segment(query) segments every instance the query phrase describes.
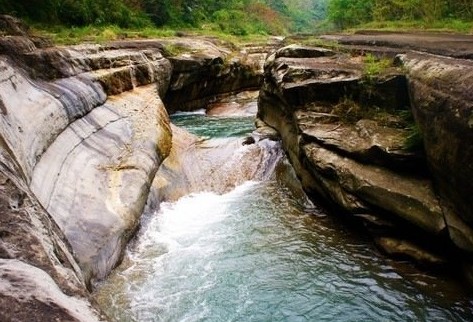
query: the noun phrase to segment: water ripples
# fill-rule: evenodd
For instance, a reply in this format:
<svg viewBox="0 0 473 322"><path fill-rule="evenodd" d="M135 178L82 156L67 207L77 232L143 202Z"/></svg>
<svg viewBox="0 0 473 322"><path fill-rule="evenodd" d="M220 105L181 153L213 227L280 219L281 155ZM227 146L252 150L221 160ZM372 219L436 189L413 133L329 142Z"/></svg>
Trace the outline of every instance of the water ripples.
<svg viewBox="0 0 473 322"><path fill-rule="evenodd" d="M220 195L210 192L201 192L188 195L174 202L162 203L158 211L145 218L138 236L130 246L124 262L96 292L96 299L114 321L352 321L473 321L473 303L471 295L463 293L460 285L442 278L423 274L406 263L394 262L379 254L367 237L348 228L307 200L292 184L287 184L287 172L276 169L280 176L264 182L248 182L227 193ZM248 130L237 121L228 119L233 126L221 136L226 136ZM209 135L208 130L200 128L199 135Z"/></svg>
<svg viewBox="0 0 473 322"><path fill-rule="evenodd" d="M464 305L471 306L471 300L459 294L456 299L442 297L442 281L437 280L431 292L426 292L404 277L369 244L327 217L319 218L305 212L287 191L278 188L277 183L272 181L264 183L248 183L231 192L221 196L211 193L194 194L183 198L175 203L163 204L159 212L151 218L129 254L129 267L117 273L106 284L117 285L116 278L126 279L120 294L110 292L105 284L98 299L102 302L127 304L121 307L113 306L112 314L116 320L155 321L408 321L469 320L472 314ZM117 301L120 296L126 300Z"/></svg>

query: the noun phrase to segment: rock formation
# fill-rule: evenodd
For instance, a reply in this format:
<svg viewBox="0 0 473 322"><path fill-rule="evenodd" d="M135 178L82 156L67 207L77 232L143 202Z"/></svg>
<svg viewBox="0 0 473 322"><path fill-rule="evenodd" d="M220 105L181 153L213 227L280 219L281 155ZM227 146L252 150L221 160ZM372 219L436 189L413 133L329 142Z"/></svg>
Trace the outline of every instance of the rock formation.
<svg viewBox="0 0 473 322"><path fill-rule="evenodd" d="M136 230L145 205L172 197L166 187L182 166L174 163L173 153L183 154L194 145L206 144L172 129L167 112L199 109L228 93L257 89L263 82L262 65L266 49L244 48L240 53L213 40L180 38L160 40L140 40L61 47L55 47L46 39L30 35L26 26L12 17L0 16L0 274L0 306L12 308L1 312L0 320L23 320L34 315L39 320L92 321L105 319L90 301L87 289L104 277L120 262L124 248ZM406 255L427 263L443 263L458 253L469 266L473 249L473 215L469 198L472 193L472 64L459 58L471 57L467 46L456 59L409 52L411 43L394 46L385 41L380 43L389 49L374 48L356 36L351 40L337 36L333 38L346 46L348 52L363 53L368 50L393 56L402 53L397 59L404 67L388 66L381 72L367 72L365 58L359 55L342 54L322 48L291 46L278 50L267 60L264 71L264 83L260 94L256 136L251 143L261 137L276 140L280 138L305 189L313 196L320 196L346 213L361 218L375 235L378 243L389 253ZM405 143L413 125L405 118L411 111L422 134L425 151L408 149ZM224 178L232 162L222 152L218 161L207 171L216 171ZM270 150L260 149L257 143L240 147L250 157L258 158ZM190 172L186 182L172 182L184 190L192 190L192 182L203 178ZM229 187L224 182L218 182L222 191ZM201 158L214 157L201 151ZM247 173L257 170L247 166ZM432 44L420 48L428 51ZM220 113L217 105L212 113ZM450 53L436 50L436 54Z"/></svg>
<svg viewBox="0 0 473 322"><path fill-rule="evenodd" d="M231 51L221 50L207 40L191 39L122 41L101 45L89 44L65 47L53 47L47 39L31 36L24 25L14 18L2 16L0 22L2 29L0 40L0 118L2 197L1 270L5 280L1 293L2 308L10 300L15 303L13 312L3 312L2 320L19 320L29 315L42 320L52 319L93 321L104 318L90 305L86 288L103 278L120 262L124 248L138 226L156 172L170 152L172 135L168 114L162 99L170 92L169 101L175 100L191 86L195 96L185 98L206 101L228 91L254 88L262 78L259 66L235 60L231 64L224 61ZM210 69L218 71L232 85L213 88L197 81ZM181 53L170 53L169 49L181 46L183 41L187 46ZM239 69L249 72L244 78L240 77ZM31 289L30 293L21 294L23 289Z"/></svg>
<svg viewBox="0 0 473 322"><path fill-rule="evenodd" d="M423 135L428 164L433 176L437 192L441 198L442 205L451 240L460 248L469 252L473 252L473 210L471 197L473 193L473 75L473 62L464 60L422 55L414 53L409 53L400 57L408 71L409 87L413 110L416 120Z"/></svg>
<svg viewBox="0 0 473 322"><path fill-rule="evenodd" d="M412 53L408 45L416 46L413 39L398 37L398 41L389 35L383 41L383 35L364 37L356 35L352 37L324 37L346 45L336 52L325 48L293 45L278 50L266 61L263 87L260 93L258 117L280 133L285 148L295 169L305 188L313 198L321 198L344 213L360 218L374 235L378 245L390 254L410 257L421 263L438 264L460 261L467 267L471 261L472 224L470 196L473 192L471 184L473 158L471 145L473 141L472 118L472 66L470 61L436 56L426 53ZM414 128L418 128L424 145L416 148L408 143ZM432 38L418 44L420 49L436 48L436 53L451 53L432 44ZM391 64L388 60L398 53L402 53ZM472 51L466 50L461 54L466 58Z"/></svg>

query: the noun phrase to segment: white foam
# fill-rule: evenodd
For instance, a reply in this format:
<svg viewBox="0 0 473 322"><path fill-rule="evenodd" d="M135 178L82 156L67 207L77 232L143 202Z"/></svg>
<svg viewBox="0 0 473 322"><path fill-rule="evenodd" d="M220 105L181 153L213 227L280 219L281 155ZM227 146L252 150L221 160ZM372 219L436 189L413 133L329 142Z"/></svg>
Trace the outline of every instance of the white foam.
<svg viewBox="0 0 473 322"><path fill-rule="evenodd" d="M233 200L238 200L244 192L250 189L258 183L247 181L230 192L222 195L211 192L204 192L191 194L184 197L175 202L166 202L161 204L160 209L151 220L140 240L138 247L138 252L159 245L164 254L178 249L191 247L198 242L201 237L205 237L206 233L211 227L211 226L224 220L231 212L229 208Z"/></svg>
<svg viewBox="0 0 473 322"><path fill-rule="evenodd" d="M204 109L198 109L200 110L190 111L177 111L170 116L173 116L190 115L204 115L206 114L206 110Z"/></svg>

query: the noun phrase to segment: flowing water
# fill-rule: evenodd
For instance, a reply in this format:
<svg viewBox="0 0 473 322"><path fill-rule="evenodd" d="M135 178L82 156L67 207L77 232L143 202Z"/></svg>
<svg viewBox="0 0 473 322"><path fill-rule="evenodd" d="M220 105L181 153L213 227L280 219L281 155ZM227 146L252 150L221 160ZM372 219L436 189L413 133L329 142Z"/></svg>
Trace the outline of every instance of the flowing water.
<svg viewBox="0 0 473 322"><path fill-rule="evenodd" d="M307 201L294 182L287 161L279 158L273 174L242 183L222 194L209 191L193 192L173 202L163 202L156 211L144 216L141 230L128 249L124 262L96 292L96 299L113 320L118 321L473 321L472 297L461 290L461 285L452 280L423 274L406 263L394 262L379 254L366 237L338 222L334 215L327 215L323 210ZM244 117L218 119L195 114L174 116L174 122L200 135L214 137L240 136L252 130L252 119ZM278 144L272 144L265 148L278 149Z"/></svg>

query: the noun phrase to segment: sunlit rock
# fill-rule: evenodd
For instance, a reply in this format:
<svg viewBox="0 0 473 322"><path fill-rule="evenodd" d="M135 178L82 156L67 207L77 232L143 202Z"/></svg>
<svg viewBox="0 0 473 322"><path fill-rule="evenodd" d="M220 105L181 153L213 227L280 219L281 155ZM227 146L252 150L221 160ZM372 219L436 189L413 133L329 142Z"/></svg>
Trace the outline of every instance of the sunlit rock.
<svg viewBox="0 0 473 322"><path fill-rule="evenodd" d="M89 114L73 123L57 138L43 155L35 168L31 186L42 204L55 219L72 245L88 278L103 279L119 260L123 249L137 225L147 197L147 191L157 169L167 154L170 147L170 131L165 110L154 85L150 85L110 98L104 105L96 108Z"/></svg>
<svg viewBox="0 0 473 322"><path fill-rule="evenodd" d="M36 199L34 195L28 188L21 174L18 170L18 164L3 148L0 155L0 273L2 277L0 285L0 304L2 308L0 315L1 321L28 320L33 317L38 320L49 320L53 317L59 320L97 321L104 319L97 308L92 306L89 302L90 298L86 290L86 281L69 245L60 229Z"/></svg>

